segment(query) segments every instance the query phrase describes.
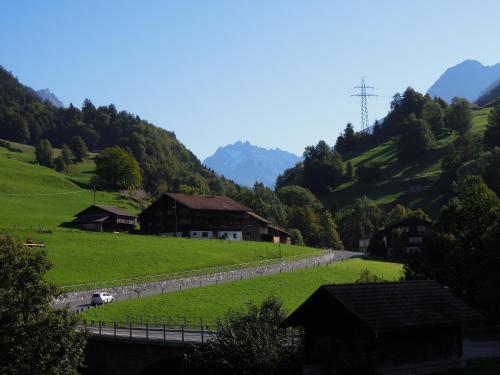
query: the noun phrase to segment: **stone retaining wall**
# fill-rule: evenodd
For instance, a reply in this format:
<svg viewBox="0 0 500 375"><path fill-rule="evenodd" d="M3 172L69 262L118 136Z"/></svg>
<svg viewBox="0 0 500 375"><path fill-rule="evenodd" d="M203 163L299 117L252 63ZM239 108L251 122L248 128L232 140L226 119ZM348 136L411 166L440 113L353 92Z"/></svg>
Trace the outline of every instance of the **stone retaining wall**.
<svg viewBox="0 0 500 375"><path fill-rule="evenodd" d="M64 294L55 300L53 304L61 304L80 301L87 303L94 292L110 292L115 298L115 300L119 300L183 289L216 284L220 282L256 277L261 275L292 271L296 269L307 268L324 264L337 260L333 251L327 251L324 255L260 266L250 268L205 274L181 278L121 286L74 292Z"/></svg>

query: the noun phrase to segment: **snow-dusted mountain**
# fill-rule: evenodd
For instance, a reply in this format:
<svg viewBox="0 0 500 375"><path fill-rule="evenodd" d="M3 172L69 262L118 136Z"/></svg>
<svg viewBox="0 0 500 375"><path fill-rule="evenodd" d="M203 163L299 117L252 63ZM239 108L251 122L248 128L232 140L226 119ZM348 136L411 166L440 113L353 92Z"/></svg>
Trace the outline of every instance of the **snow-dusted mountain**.
<svg viewBox="0 0 500 375"><path fill-rule="evenodd" d="M432 96L438 96L450 102L452 98L456 96L465 98L472 102L476 100L494 82L500 78L500 63L490 66L483 66L480 62L473 60L466 60L461 63L447 69L441 76L429 89L427 93Z"/></svg>
<svg viewBox="0 0 500 375"><path fill-rule="evenodd" d="M293 166L303 158L291 153L277 148L273 149L267 149L253 145L248 142L243 142L239 141L233 144L218 148L214 154L204 160L204 164L218 173L240 184L247 186L252 186L256 182L261 182L270 187L274 187L277 177L285 170Z"/></svg>

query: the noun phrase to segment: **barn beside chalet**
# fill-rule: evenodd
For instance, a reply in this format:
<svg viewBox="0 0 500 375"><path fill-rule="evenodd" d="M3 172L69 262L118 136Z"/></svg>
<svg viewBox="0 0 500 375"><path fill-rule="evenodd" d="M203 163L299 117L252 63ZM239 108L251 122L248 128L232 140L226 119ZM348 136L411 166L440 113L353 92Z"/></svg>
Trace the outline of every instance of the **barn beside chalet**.
<svg viewBox="0 0 500 375"><path fill-rule="evenodd" d="M123 209L111 206L96 205L92 205L75 215L76 218L72 221L72 225L81 229L93 231L129 231L134 229L137 223L137 216L131 214L124 210Z"/></svg>
<svg viewBox="0 0 500 375"><path fill-rule="evenodd" d="M305 357L304 373L315 374L343 373L347 370L354 374L422 374L463 366L462 353L462 327L464 323L482 320L482 316L463 302L448 289L433 281L412 281L384 283L324 285L317 290L282 323L283 327L303 327L305 332Z"/></svg>
<svg viewBox="0 0 500 375"><path fill-rule="evenodd" d="M274 225L268 220L258 215L254 211L242 204L226 196L212 196L190 195L174 193L166 193L138 215L142 233L172 236L207 239L216 238L224 238L234 240L266 241L280 243L291 243L291 234L281 228Z"/></svg>

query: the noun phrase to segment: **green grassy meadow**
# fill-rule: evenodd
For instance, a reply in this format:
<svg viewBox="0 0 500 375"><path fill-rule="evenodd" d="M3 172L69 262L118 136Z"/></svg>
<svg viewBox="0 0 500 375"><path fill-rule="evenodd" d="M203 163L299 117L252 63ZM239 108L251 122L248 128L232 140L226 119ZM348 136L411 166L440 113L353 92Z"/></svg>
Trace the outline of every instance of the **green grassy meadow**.
<svg viewBox="0 0 500 375"><path fill-rule="evenodd" d="M200 317L212 322L223 316L228 309L239 310L250 300L259 302L267 296L273 293L281 297L288 312L295 309L314 291L322 284L341 283L348 283L357 280L361 270L367 268L373 273L387 280L398 280L402 272L401 264L359 259L353 259L346 261L324 266L265 276L222 284L162 294L144 298L121 301L89 310L83 313L83 317L88 320L118 321L123 322L127 320L134 322L146 321L153 322L167 321L173 318L187 317L192 321L198 321Z"/></svg>
<svg viewBox="0 0 500 375"><path fill-rule="evenodd" d="M414 208L422 208L432 216L437 216L441 207L448 200L436 189L431 189L421 194L408 193L408 179L418 177L425 177L432 181L436 180L441 172L441 161L446 151L446 147L456 139L456 134L450 132L437 139L434 148L424 155L415 163L409 164L398 160L397 153L397 141L392 139L362 152L352 152L344 155L344 160L352 163L354 167L361 165L381 165L382 173L381 178L374 182L366 183L351 181L341 185L329 195L322 197L328 207L334 203L336 207L344 208L352 205L355 200L365 195L378 205L391 207L398 203ZM473 110L473 132L484 133L487 125L487 119L490 109Z"/></svg>
<svg viewBox="0 0 500 375"><path fill-rule="evenodd" d="M45 242L48 255L54 266L46 277L59 286L92 283L184 271L278 258L280 250L278 245L268 243L246 242L221 242L217 240L195 240L166 238L151 236L89 232L66 228L60 224L72 221L75 214L93 203L93 192L87 187L95 168L93 159L74 165L66 175L34 163L33 147L11 143L13 147L19 148L23 152L14 152L0 146L0 208L0 231L8 232L23 241L29 239ZM96 203L121 207L131 212L138 212L140 208L133 202L111 192L96 192ZM312 248L280 245L283 257L310 253L318 250ZM40 228L50 229L50 233L43 233Z"/></svg>

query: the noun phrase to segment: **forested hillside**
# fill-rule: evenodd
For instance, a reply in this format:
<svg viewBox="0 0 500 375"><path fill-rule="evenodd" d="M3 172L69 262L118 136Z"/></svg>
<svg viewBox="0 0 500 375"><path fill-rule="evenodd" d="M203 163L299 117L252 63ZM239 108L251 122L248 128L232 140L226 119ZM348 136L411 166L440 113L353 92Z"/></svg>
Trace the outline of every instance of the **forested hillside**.
<svg viewBox="0 0 500 375"><path fill-rule="evenodd" d="M212 171L204 167L194 154L175 138L175 134L153 125L137 116L124 111L118 111L113 104L106 106L95 107L90 100L85 100L81 109L77 108L72 105L66 108L58 108L45 101L41 101L32 89L23 85L7 71L0 67L0 138L32 145L38 144L41 139L47 139L55 147L61 148L65 144L69 144L74 137L81 137L90 151L97 151L117 145L129 151L139 163L145 188L150 192L191 190L202 193L221 193L224 189L223 184L232 184L220 178Z"/></svg>
<svg viewBox="0 0 500 375"><path fill-rule="evenodd" d="M382 123L376 123L372 134L354 131L349 123L333 147L322 141L317 144L306 148L303 162L288 170L278 178L277 189L287 186L297 185L310 189L335 216L344 246L356 249L358 239L372 234L378 227L391 224L409 215L428 215L436 219L440 211L454 193L455 184L470 174L480 176L496 194L500 194L500 108L475 109L464 99L455 98L450 105L437 97L433 99L409 88L402 94L394 95L390 111Z"/></svg>

